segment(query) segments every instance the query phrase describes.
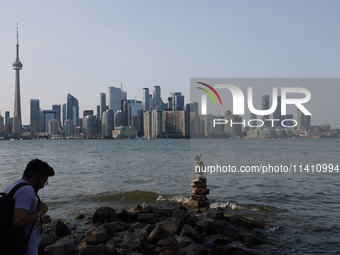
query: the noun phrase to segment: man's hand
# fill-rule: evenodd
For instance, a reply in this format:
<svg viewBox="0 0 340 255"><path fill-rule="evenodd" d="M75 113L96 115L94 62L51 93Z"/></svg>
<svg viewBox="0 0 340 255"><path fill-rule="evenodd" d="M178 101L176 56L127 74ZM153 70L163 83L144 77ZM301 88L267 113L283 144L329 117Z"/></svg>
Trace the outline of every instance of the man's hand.
<svg viewBox="0 0 340 255"><path fill-rule="evenodd" d="M43 224L48 223L50 223L52 220L50 216L48 215L43 215L41 218Z"/></svg>

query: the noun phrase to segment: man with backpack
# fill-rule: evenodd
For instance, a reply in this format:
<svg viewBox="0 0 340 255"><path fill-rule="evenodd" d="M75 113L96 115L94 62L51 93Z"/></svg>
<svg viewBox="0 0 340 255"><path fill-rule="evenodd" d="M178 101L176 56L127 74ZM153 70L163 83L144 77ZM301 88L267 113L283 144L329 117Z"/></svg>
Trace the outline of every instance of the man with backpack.
<svg viewBox="0 0 340 255"><path fill-rule="evenodd" d="M15 231L24 228L24 231L28 238L28 243L25 255L38 255L39 237L39 224L50 222L51 220L50 216L46 215L48 208L45 203L41 202L37 194L39 190L48 184L48 178L55 175L53 168L46 163L38 159L34 159L28 163L23 175L22 179L11 184L5 189L4 193L9 194L9 198L12 194L15 203L13 217L13 223L12 227ZM17 240L9 240L7 246L11 245L11 241L16 241L13 243L18 243ZM14 234L15 238L21 238L19 234L17 235ZM16 249L16 247L14 246L9 249ZM0 254L2 254L1 250Z"/></svg>

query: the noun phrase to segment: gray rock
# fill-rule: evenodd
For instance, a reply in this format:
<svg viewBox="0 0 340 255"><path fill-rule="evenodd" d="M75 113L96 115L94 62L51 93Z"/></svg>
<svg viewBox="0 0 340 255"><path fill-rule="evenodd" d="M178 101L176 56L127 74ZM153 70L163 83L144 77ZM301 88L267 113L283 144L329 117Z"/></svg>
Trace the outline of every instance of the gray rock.
<svg viewBox="0 0 340 255"><path fill-rule="evenodd" d="M137 204L133 206L129 209L130 214L131 213L137 213L142 211L143 207L141 205Z"/></svg>
<svg viewBox="0 0 340 255"><path fill-rule="evenodd" d="M196 242L193 239L189 238L190 237L176 235L175 237L175 241L184 247L186 247L190 245L190 244Z"/></svg>
<svg viewBox="0 0 340 255"><path fill-rule="evenodd" d="M152 208L148 203L144 202L142 205L142 209L143 207L142 211L145 213L151 213L152 212Z"/></svg>
<svg viewBox="0 0 340 255"><path fill-rule="evenodd" d="M131 222L131 218L129 213L124 209L120 209L116 210L116 213L121 220L121 221L126 222Z"/></svg>
<svg viewBox="0 0 340 255"><path fill-rule="evenodd" d="M137 222L133 224L132 224L130 228L131 231L135 232L137 230L142 229L148 224L146 223Z"/></svg>
<svg viewBox="0 0 340 255"><path fill-rule="evenodd" d="M211 210L207 212L206 217L210 218L211 219L220 220L224 220L224 213L219 211L218 211Z"/></svg>
<svg viewBox="0 0 340 255"><path fill-rule="evenodd" d="M193 243L189 245L189 246L178 251L176 255L209 255L209 251L203 246L199 244Z"/></svg>
<svg viewBox="0 0 340 255"><path fill-rule="evenodd" d="M149 234L155 229L156 225L154 224L151 225L149 224L142 229L146 230Z"/></svg>
<svg viewBox="0 0 340 255"><path fill-rule="evenodd" d="M160 214L164 215L168 217L171 217L173 213L176 209L180 209L185 211L187 210L184 206L179 203L171 202L168 202L164 203L160 203L156 206L152 207L152 212L156 214Z"/></svg>
<svg viewBox="0 0 340 255"><path fill-rule="evenodd" d="M133 252L138 252L143 253L143 243L138 237L138 236L133 233L127 233L124 238L124 240L121 246L125 254L129 254Z"/></svg>
<svg viewBox="0 0 340 255"><path fill-rule="evenodd" d="M184 225L183 220L176 218L169 218L165 220L162 226L164 229L173 235L179 234L183 226Z"/></svg>
<svg viewBox="0 0 340 255"><path fill-rule="evenodd" d="M101 207L97 209L93 216L92 221L94 223L102 223L111 222L111 213L115 213L115 210L113 208L109 207Z"/></svg>
<svg viewBox="0 0 340 255"><path fill-rule="evenodd" d="M38 254L41 255L43 254L46 247L55 243L60 239L60 237L53 233L49 233L49 234L44 235L40 240L38 251Z"/></svg>
<svg viewBox="0 0 340 255"><path fill-rule="evenodd" d="M181 219L182 221L186 221L188 219L188 215L187 212L180 209L177 209L173 212L172 217L172 218Z"/></svg>
<svg viewBox="0 0 340 255"><path fill-rule="evenodd" d="M197 229L202 233L208 234L209 235L218 233L214 225L214 220L207 218L206 219L202 219L197 222L196 223Z"/></svg>
<svg viewBox="0 0 340 255"><path fill-rule="evenodd" d="M139 222L151 224L155 224L157 222L158 218L159 217L155 214L147 213L139 213L137 216L137 221Z"/></svg>
<svg viewBox="0 0 340 255"><path fill-rule="evenodd" d="M230 229L232 229L232 227L229 222L228 222L224 220L218 220L214 222L214 226L217 232L217 233L222 234L223 234Z"/></svg>
<svg viewBox="0 0 340 255"><path fill-rule="evenodd" d="M95 229L95 230L91 232L91 236L96 243L101 243L105 242L109 240L109 236L107 234L106 229L102 226L100 226Z"/></svg>
<svg viewBox="0 0 340 255"><path fill-rule="evenodd" d="M55 222L52 225L51 229L51 233L53 233L61 237L66 236L71 234L69 233L71 233L69 228L67 227L65 223L64 223L59 220Z"/></svg>
<svg viewBox="0 0 340 255"><path fill-rule="evenodd" d="M166 246L164 247L171 245L175 239L174 238L173 236L168 236L170 237L167 237L164 239L159 240L157 243L158 246Z"/></svg>
<svg viewBox="0 0 340 255"><path fill-rule="evenodd" d="M185 224L180 234L181 236L185 236L190 238L194 240L194 241L198 243L202 243L204 242L204 238L200 235L200 233L189 225L187 224Z"/></svg>
<svg viewBox="0 0 340 255"><path fill-rule="evenodd" d="M111 254L110 252L109 254L109 248L106 246L87 246L89 247L85 247L81 249L80 248L79 255L94 255L92 254L101 255L115 254L117 253L112 253L114 252L113 250Z"/></svg>
<svg viewBox="0 0 340 255"><path fill-rule="evenodd" d="M46 247L45 250L45 254L48 255L72 255L76 254L76 247L73 240L69 237L65 237L59 240L55 243Z"/></svg>
<svg viewBox="0 0 340 255"><path fill-rule="evenodd" d="M158 225L150 234L147 239L150 243L156 243L160 240L165 238L169 235L168 234L164 228Z"/></svg>
<svg viewBox="0 0 340 255"><path fill-rule="evenodd" d="M149 233L144 229L139 230L138 232L134 232L137 234L138 238L144 241L146 241L149 235Z"/></svg>
<svg viewBox="0 0 340 255"><path fill-rule="evenodd" d="M120 222L112 222L114 223L110 223L111 227L113 228L114 232L119 232L125 230L126 228L124 224Z"/></svg>

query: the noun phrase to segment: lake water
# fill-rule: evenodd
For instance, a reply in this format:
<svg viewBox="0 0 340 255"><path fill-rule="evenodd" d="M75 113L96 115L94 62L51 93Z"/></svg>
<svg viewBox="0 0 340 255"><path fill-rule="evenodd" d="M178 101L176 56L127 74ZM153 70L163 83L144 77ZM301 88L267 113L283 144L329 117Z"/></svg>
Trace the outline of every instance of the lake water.
<svg viewBox="0 0 340 255"><path fill-rule="evenodd" d="M206 174L208 187L211 191L208 196L212 207L221 207L233 212L267 223L264 231L268 236L268 243L261 247L270 254L340 254L339 238L340 232L340 206L339 189L340 171L322 172L322 164L336 166L339 162L340 139L256 139L196 140L177 139L163 140L132 139L130 140L57 140L35 141L0 141L0 185L1 191L10 183L21 177L26 165L31 159L38 158L47 162L55 169L56 176L49 178L49 185L39 192L40 198L49 205L51 218L67 220L80 212L90 216L99 206L110 206L114 208L128 208L137 203L163 201L176 201L186 204L191 194L190 184L194 169L194 157L200 153L204 154L201 159L205 165L231 165L238 169L242 166L256 166L272 164L273 166L314 165L316 172L278 173L267 174L257 173L222 173Z"/></svg>

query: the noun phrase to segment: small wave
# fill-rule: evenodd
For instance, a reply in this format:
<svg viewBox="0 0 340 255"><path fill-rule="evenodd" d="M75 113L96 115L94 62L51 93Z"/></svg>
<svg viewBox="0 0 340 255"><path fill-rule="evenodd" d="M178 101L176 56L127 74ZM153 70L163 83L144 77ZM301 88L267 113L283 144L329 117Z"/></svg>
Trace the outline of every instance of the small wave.
<svg viewBox="0 0 340 255"><path fill-rule="evenodd" d="M190 198L182 195L160 195L157 199L156 201L166 201L177 202L185 204L188 203L188 202Z"/></svg>
<svg viewBox="0 0 340 255"><path fill-rule="evenodd" d="M254 212L261 211L273 211L276 209L269 206L262 205L258 205L250 204L242 205L236 202L232 201L229 201L225 202L214 202L210 204L210 208L216 209L219 208L223 208L228 209L233 211L237 210L256 211Z"/></svg>

